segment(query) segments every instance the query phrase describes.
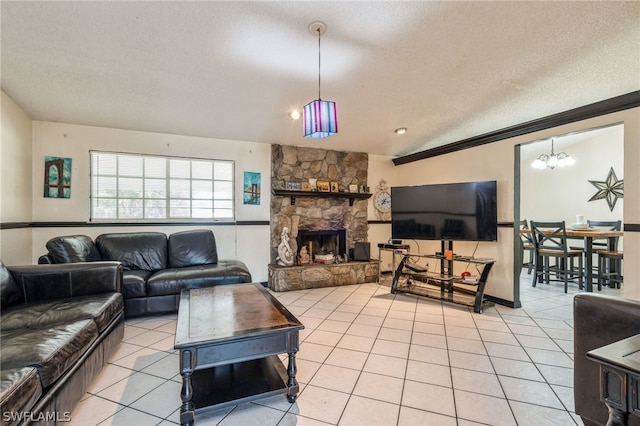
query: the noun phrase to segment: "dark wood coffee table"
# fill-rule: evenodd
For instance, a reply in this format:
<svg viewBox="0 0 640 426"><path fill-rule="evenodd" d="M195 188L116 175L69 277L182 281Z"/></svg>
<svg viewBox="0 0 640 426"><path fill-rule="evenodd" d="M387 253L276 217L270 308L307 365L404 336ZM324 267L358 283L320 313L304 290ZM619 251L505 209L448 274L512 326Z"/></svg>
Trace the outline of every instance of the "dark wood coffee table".
<svg viewBox="0 0 640 426"><path fill-rule="evenodd" d="M295 355L299 347L299 331L305 327L276 299L260 284L245 284L222 285L210 288L183 290L181 295L174 348L180 351L180 372L182 380L180 421L182 425L192 425L196 414L285 392L289 402L293 403L299 390L296 375ZM288 353L288 366L286 370L278 355L282 353Z"/></svg>

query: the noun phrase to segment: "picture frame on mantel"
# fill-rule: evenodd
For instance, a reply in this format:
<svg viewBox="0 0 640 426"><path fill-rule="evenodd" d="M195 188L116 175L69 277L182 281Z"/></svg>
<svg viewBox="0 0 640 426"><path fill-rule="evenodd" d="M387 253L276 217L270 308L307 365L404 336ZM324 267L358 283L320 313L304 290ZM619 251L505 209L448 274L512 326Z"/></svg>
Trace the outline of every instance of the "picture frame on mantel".
<svg viewBox="0 0 640 426"><path fill-rule="evenodd" d="M318 180L316 183L318 192L329 192L331 191L330 182L325 180Z"/></svg>
<svg viewBox="0 0 640 426"><path fill-rule="evenodd" d="M336 181L331 181L330 184L330 191L333 192L339 192L339 183Z"/></svg>
<svg viewBox="0 0 640 426"><path fill-rule="evenodd" d="M301 190L301 183L299 182L286 182L285 184L286 190L290 190L297 191Z"/></svg>

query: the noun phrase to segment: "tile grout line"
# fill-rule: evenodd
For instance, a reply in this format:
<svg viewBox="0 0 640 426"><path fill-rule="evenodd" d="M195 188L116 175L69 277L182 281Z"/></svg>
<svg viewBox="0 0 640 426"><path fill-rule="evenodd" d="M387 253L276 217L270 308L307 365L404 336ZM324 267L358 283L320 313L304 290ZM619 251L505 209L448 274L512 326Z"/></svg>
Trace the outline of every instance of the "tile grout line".
<svg viewBox="0 0 640 426"><path fill-rule="evenodd" d="M520 346L543 379L545 384L546 384L553 394L564 408L564 410L556 409L558 410L567 412L572 419L571 412L565 405L563 401L549 382L547 378L540 369L538 363L534 361L526 347L523 346L521 341L515 336L517 336L513 331L508 322L505 321L505 323L518 342ZM534 322L539 329L547 335L555 344L555 340L550 337L543 328L539 326L534 317L533 318L529 312L524 311L528 319ZM555 409L555 408L524 401L512 400L515 402L541 406L546 408ZM507 398L507 400L515 419L515 414L512 407L511 400ZM557 351L566 355L566 353L560 346L556 344L561 350ZM502 313L499 313L502 318L504 319ZM499 377L499 376L496 372L496 376ZM501 386L502 388L502 384L499 380Z"/></svg>
<svg viewBox="0 0 640 426"><path fill-rule="evenodd" d="M561 337L568 337L565 328L559 325L564 325L573 331L573 324L566 314L567 306L571 303L566 303L563 297L554 298L554 293L547 293L543 297L539 297L531 303L537 303L533 309L524 308L517 310L507 311L498 307L493 311L491 311L492 317L499 318L501 323L504 324L508 332L488 329L479 329L479 320L483 318L471 313L468 308L463 316L447 313L445 302L440 301L438 304L439 317L442 321L444 332L443 336L447 353L447 357L449 372L449 378L451 381L451 390L453 393L453 405L456 422L466 419L459 418L458 407L459 401L455 398L456 388L453 380L452 351L460 352L467 354L478 355L472 348L467 349L464 340L475 341L466 337L456 337L456 335L466 336L456 331L453 335L450 335L446 325L474 329L478 334L484 351L483 355L487 357L491 366L492 372L491 374L497 378L500 388L509 407L512 417L518 421L515 414L513 403L529 404L551 410L555 410L568 413L574 422L576 422L575 414L571 411L571 407L567 407L564 400L560 395L565 394L567 389L573 389L573 387L565 385L564 374L564 369L569 370L571 368L558 365L534 362L533 356L527 348L533 343L536 343L534 339L539 338L549 339L558 350L552 350L553 353L563 354L571 360L575 357L570 353L566 351L570 349L567 343L573 340L558 338ZM357 289L347 292L341 287L336 287L318 299L312 298L314 294L313 289L305 291L285 303L288 309L291 304L305 300L313 300L313 303L307 307L298 307L298 309L303 308L298 316L303 315L312 309L320 309L330 312L321 318L316 327L304 338L307 339L316 331L325 331L337 333L331 330L332 325L328 323L328 330L319 330L320 327L328 321L336 321L343 322L348 324L344 332L340 332L340 337L336 343L330 346L330 350L319 364L319 368L308 379L306 386L309 386L311 382L316 376L321 368L325 366L339 366L337 365L327 364L327 361L336 350L339 343L346 336L352 336L359 337L359 334L347 334L350 328L356 325L366 326L371 324L364 319L365 323L355 323L362 315L369 315L362 313L368 308L370 303L375 300L376 296L385 296L390 302L385 308L384 316L371 315L382 319L374 335L362 337L372 337L372 342L371 346L367 352L362 366L359 370L353 386L338 418L337 424L344 418L349 403L353 396L359 396L354 393L357 384L365 371L365 367L372 355L388 356L395 357L394 355L386 355L389 350L385 343L382 347L382 352L378 354L373 352L377 342L395 342L398 340L388 339L389 337L393 337L393 333L381 336L383 328L392 330L396 327L400 327L401 323L393 324L395 327L385 327L385 321L393 319L402 320L405 312L411 313L413 318L408 331L408 342L401 341L408 345L407 354L404 360L405 363L400 401L398 405L399 409L395 424L399 424L403 405L403 396L406 389L407 380L412 380L407 376L410 357L411 349L416 343L415 337L416 329L416 321L421 322L417 318L422 298L415 296L411 297L412 310L408 311L402 310L403 306L398 306L402 309L393 309L394 303L404 303L408 300L400 300L398 295L393 295L391 299L388 299L389 295L386 295L382 292L390 289L380 283L366 283L357 285ZM158 328L166 328L175 318L159 320L156 318L151 321L158 321L158 324L150 328L145 323L144 319L139 319L132 323L125 325L138 329L142 329L141 334L151 331L155 331L168 334L168 336L146 346L139 346L135 343L125 342L134 347L139 348L129 354L119 357L116 361L132 355L144 349L148 349L158 353L165 354L160 358L143 367L136 369L130 367L126 367L110 362L108 363L114 366L127 369L130 375L114 383L110 384L99 392L125 380L133 374L140 373L162 380L160 384L147 391L129 404L126 405L98 395L95 393L87 392L88 395L93 396L100 400L107 401L118 406L118 410L106 419L102 420L99 424L103 425L109 423L109 419L113 419L116 415L124 410L129 409L152 416L153 417L159 419L159 423L168 422L173 423L172 419L176 411L163 418L159 417L155 414L132 407L133 404L155 391L160 387L172 382L174 377L168 378L149 373L143 370L151 367L170 357L176 351L169 351L165 349L157 349L150 346L156 344L170 336L165 330L158 330ZM515 340L516 344L507 344L505 345L516 347L523 351L528 363L532 364L538 374L540 374L542 381L535 379L527 379L522 377L500 374L498 374L495 362L499 359L518 361L514 358L501 357L500 355L492 356L487 346L489 343L504 344L506 343L492 342L486 340L481 333L482 330L486 331L495 332L511 336ZM564 409L560 409L526 401L512 400L508 399L501 379L502 376L526 381L545 384ZM311 418L302 413L296 414L291 411L294 404L290 404L285 411L268 405L255 404L255 405L275 410L281 415L275 424L284 424L287 420L289 415ZM356 314L350 321L333 320L329 320L330 316L338 312ZM458 325L457 317L466 317L467 312L471 316L473 327L468 327L465 325ZM340 308L352 304L347 301L354 296L354 306L359 306L356 313L350 310L340 310ZM543 372L544 366L550 366L552 376L551 380L560 383L556 385L552 385L547 376ZM521 334L527 332L527 329L520 330L516 327L520 325L530 327L535 327L536 334ZM235 405L226 413L222 419L227 419L231 413L237 412L237 408L241 405ZM416 410L452 417L442 413L417 408ZM336 305L330 309L326 309L326 305L317 306L322 303L330 303ZM456 345L452 347L449 339L460 339L460 341L455 340ZM548 305L543 309L537 308L546 302ZM361 295L363 299L366 297L364 304L358 300ZM367 333L368 329L356 330L356 331ZM554 323L558 323L557 329L559 332L555 332ZM558 369L558 380L555 379L556 373L554 369ZM524 291L523 300L527 299L528 295ZM379 400L377 398L365 397L361 397L366 399ZM337 392L335 389L319 387ZM309 299L305 299L306 295L310 295ZM470 391L472 393L483 394L478 392ZM377 303L375 309L380 309ZM135 335L129 338L135 340ZM345 349L349 351L355 351L352 349ZM557 339L551 336L559 336ZM434 346L426 346L430 348L434 348ZM520 336L525 339L524 343ZM405 406L409 409L414 407ZM542 335L537 335L539 331ZM382 374L382 376L387 376L387 374ZM403 327L399 330L405 330ZM530 337L531 340L525 340ZM454 349L459 346L458 350ZM321 421L326 420L315 419Z"/></svg>

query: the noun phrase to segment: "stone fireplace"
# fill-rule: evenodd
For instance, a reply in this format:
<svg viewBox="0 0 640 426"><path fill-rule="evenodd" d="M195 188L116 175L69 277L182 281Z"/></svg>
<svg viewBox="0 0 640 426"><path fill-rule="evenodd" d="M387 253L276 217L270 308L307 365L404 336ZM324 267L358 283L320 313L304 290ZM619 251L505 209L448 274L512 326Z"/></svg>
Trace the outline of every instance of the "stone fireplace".
<svg viewBox="0 0 640 426"><path fill-rule="evenodd" d="M338 185L339 193L325 194L321 193L298 196L271 194L271 262L269 266L269 286L275 291L376 281L378 269L378 262L343 262L331 264L312 263L283 268L275 263L282 230L286 226L289 230L289 244L297 259L301 246L311 243L313 255L331 253L343 257L354 247L356 242L368 242L367 199L350 199L348 191L349 185L367 186L368 154L278 145L272 145L272 157L271 178L272 190L285 190L289 184L309 183L309 178L331 182Z"/></svg>

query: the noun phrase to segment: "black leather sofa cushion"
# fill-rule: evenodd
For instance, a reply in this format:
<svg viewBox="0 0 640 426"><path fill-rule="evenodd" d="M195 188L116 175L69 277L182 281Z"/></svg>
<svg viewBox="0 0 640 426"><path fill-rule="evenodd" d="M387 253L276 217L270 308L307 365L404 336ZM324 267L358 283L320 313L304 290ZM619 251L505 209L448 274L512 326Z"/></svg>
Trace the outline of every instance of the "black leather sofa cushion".
<svg viewBox="0 0 640 426"><path fill-rule="evenodd" d="M37 269L30 265L11 267L11 274L18 285L23 296L22 303L28 303L32 301L39 301L81 296L99 293L121 292L121 266L111 262L92 262L90 263L80 263L62 264L66 266L62 270L59 264L53 264L39 265Z"/></svg>
<svg viewBox="0 0 640 426"><path fill-rule="evenodd" d="M65 372L74 365L98 336L98 331L95 322L87 319L65 324L60 324L38 329L31 329L1 330L0 337L2 344L2 350L0 354L0 363L3 369L19 368L28 365L35 366L38 370L43 389L50 386Z"/></svg>
<svg viewBox="0 0 640 426"><path fill-rule="evenodd" d="M166 268L168 264L167 257L167 238L164 233L150 232L138 232L134 233L112 233L99 235L95 241L103 260L112 260L121 262L125 270L135 270L158 271Z"/></svg>
<svg viewBox="0 0 640 426"><path fill-rule="evenodd" d="M24 328L41 328L56 324L73 322L77 320L90 319L95 322L100 332L104 331L111 322L124 308L122 295L118 293L104 293L80 297L27 304L4 309L2 313L2 330L10 330Z"/></svg>
<svg viewBox="0 0 640 426"><path fill-rule="evenodd" d="M235 260L218 260L218 266L224 268L224 274L225 278L221 284L246 283L251 283L252 281L251 275L243 262Z"/></svg>
<svg viewBox="0 0 640 426"><path fill-rule="evenodd" d="M46 244L47 249L55 264L56 263L94 262L102 260L100 253L91 238L85 235L70 235L68 236L61 236L50 239Z"/></svg>
<svg viewBox="0 0 640 426"><path fill-rule="evenodd" d="M147 280L147 295L151 296L179 294L181 290L196 288L209 287L214 285L244 283L251 283L251 277L243 263L238 261L231 260L227 261L223 260L215 264L176 268L167 269L154 274Z"/></svg>
<svg viewBox="0 0 640 426"><path fill-rule="evenodd" d="M12 414L17 418L11 419L2 418L2 424L17 424L19 419L18 416L32 407L42 394L42 388L36 367L22 367L24 368L6 369L0 370L0 409L3 415Z"/></svg>
<svg viewBox="0 0 640 426"><path fill-rule="evenodd" d="M168 246L169 266L173 268L185 267L209 264L217 264L218 258L215 237L211 230L204 229L196 230L184 231L171 234L168 239Z"/></svg>
<svg viewBox="0 0 640 426"><path fill-rule="evenodd" d="M150 271L132 270L130 271L124 271L123 276L123 294L126 300L127 299L138 297L143 297L147 295L146 288L146 282L149 276L150 276L154 273Z"/></svg>
<svg viewBox="0 0 640 426"><path fill-rule="evenodd" d="M0 262L0 298L1 302L0 306L2 310L6 307L18 304L24 302L24 297L17 283L1 261Z"/></svg>

